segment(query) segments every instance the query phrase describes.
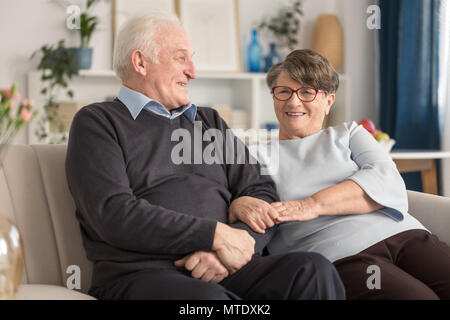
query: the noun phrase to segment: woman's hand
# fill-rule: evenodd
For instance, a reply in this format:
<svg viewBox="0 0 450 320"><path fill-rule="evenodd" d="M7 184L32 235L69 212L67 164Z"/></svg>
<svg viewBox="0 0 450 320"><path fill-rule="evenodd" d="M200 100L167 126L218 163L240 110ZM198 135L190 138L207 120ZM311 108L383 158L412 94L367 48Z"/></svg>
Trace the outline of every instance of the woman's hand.
<svg viewBox="0 0 450 320"><path fill-rule="evenodd" d="M293 201L275 202L270 205L278 211L279 215L275 222L280 223L291 221L307 221L315 219L319 216L314 199L310 198L306 198L308 199Z"/></svg>
<svg viewBox="0 0 450 320"><path fill-rule="evenodd" d="M358 184L351 180L347 180L338 184L328 187L317 192L310 197L302 200L271 203L271 206L277 210L279 215L275 223L280 223L290 221L308 221L324 215L336 215L359 214L370 213L383 207L370 198Z"/></svg>
<svg viewBox="0 0 450 320"><path fill-rule="evenodd" d="M264 200L246 196L243 196L233 201L229 208L229 223L234 223L237 219L248 225L253 231L264 234L266 228L273 227L279 214L277 210Z"/></svg>

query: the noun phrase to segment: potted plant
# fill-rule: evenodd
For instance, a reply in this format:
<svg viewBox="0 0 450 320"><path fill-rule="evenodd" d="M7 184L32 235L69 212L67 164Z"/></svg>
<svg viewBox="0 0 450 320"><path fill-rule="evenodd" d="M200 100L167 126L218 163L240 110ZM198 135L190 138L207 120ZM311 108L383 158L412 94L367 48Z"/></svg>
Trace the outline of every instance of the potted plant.
<svg viewBox="0 0 450 320"><path fill-rule="evenodd" d="M63 123L58 116L58 111L59 105L54 101L60 94L62 89L69 98L73 98L73 92L69 89L68 84L72 77L78 74L78 64L71 50L66 47L64 40L60 40L56 46L43 45L41 49L33 53L32 58L38 51L43 55L37 68L42 71L41 79L44 85L40 93L46 96L46 101L44 107L44 114L39 118L38 127L35 133L39 140L42 141L49 137L50 128L55 128L59 135L55 137L50 137L50 143L60 143L66 141L66 129Z"/></svg>
<svg viewBox="0 0 450 320"><path fill-rule="evenodd" d="M262 30L266 30L272 33L278 43L282 47L288 47L291 51L294 50L298 43L298 38L297 36L300 30L300 17L303 16L303 12L301 8L302 4L302 0L295 0L288 6L280 8L276 15L271 17L265 18L258 24L258 29Z"/></svg>
<svg viewBox="0 0 450 320"><path fill-rule="evenodd" d="M72 48L73 54L77 60L79 69L90 69L92 62L92 58L93 48L89 46L92 34L96 27L98 20L96 16L91 15L89 11L91 10L93 5L100 0L87 0L86 5L86 9L80 14L79 21L79 27L75 28L79 34L80 40L80 47Z"/></svg>

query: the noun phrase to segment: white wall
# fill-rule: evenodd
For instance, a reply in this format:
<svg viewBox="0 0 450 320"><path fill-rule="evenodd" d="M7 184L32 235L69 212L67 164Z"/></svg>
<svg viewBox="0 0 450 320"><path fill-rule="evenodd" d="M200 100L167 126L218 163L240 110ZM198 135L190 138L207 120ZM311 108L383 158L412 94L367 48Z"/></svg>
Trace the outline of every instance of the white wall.
<svg viewBox="0 0 450 320"><path fill-rule="evenodd" d="M1 41L0 60L0 87L6 87L17 82L22 97L27 95L27 72L37 67L40 56L30 60L31 54L45 44L55 44L61 39L65 39L68 46L78 46L78 38L74 32L66 28L66 8L69 2L62 0L0 0L0 37ZM94 46L93 68L98 69L111 68L112 46L112 15L110 2L105 0L98 3L93 11L99 18L98 30L93 34L91 42ZM27 143L27 130L22 130L15 139L14 143ZM71 1L72 4L78 1Z"/></svg>
<svg viewBox="0 0 450 320"><path fill-rule="evenodd" d="M376 70L378 67L376 60L376 31L368 29L366 23L368 16L366 12L368 6L376 2L376 0L339 0L339 14L344 25L345 35L345 73L349 76L351 83L351 119L357 121L362 118L368 118L373 120L378 127L378 115L376 101Z"/></svg>
<svg viewBox="0 0 450 320"><path fill-rule="evenodd" d="M450 158L445 160L441 161L442 165L442 174L441 178L442 186L442 195L450 197ZM446 118L442 138L441 146L443 150L450 151L450 106L447 105L445 117ZM449 99L448 101L450 102L450 84L448 93Z"/></svg>
<svg viewBox="0 0 450 320"><path fill-rule="evenodd" d="M278 11L281 6L285 6L290 4L291 0L242 0L239 2L240 20L241 42L242 55L245 57L247 47L251 39L251 29L257 27L263 18L272 16ZM314 23L319 14L337 14L337 8L336 4L338 0L303 0L303 7L304 14L301 20L301 29L299 37L299 48L310 48L311 36L313 29ZM269 32L260 33L260 41L263 47L264 54L268 52L268 44L271 40Z"/></svg>
<svg viewBox="0 0 450 320"><path fill-rule="evenodd" d="M77 45L77 36L66 28L65 23L67 15L65 11L68 4L82 1L50 0L0 0L0 37L2 45L0 52L0 87L8 86L14 82L18 83L22 96L26 95L27 89L26 76L29 70L33 69L37 66L39 59L30 60L31 54L45 44L52 44L63 38L67 39L67 45ZM351 79L352 84L351 95L351 119L356 120L363 117L367 117L376 120L375 100L374 59L375 45L373 39L375 33L368 30L365 25L366 17L366 9L370 0L304 0L303 8L305 14L302 20L302 28L300 36L300 48L310 48L311 35L315 20L319 14L330 13L338 15L344 28L345 36L345 62L341 71L347 74ZM112 56L112 18L111 1L104 0L96 5L94 12L99 16L100 22L98 29L93 35L92 44L94 48L93 69L110 69ZM239 0L241 40L241 50L244 54L249 41L251 29L265 16L272 14L283 4L289 3L289 0ZM27 143L25 129L15 139L15 143ZM267 52L268 39L262 39L263 46Z"/></svg>

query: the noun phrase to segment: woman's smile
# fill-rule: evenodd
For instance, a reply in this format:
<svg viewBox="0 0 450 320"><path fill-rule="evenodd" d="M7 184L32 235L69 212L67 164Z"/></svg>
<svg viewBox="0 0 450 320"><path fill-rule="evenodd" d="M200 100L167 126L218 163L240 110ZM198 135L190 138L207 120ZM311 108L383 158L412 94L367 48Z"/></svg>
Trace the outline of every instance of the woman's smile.
<svg viewBox="0 0 450 320"><path fill-rule="evenodd" d="M303 112L285 112L285 113L288 117L289 118L297 119L303 117L307 115L307 113Z"/></svg>

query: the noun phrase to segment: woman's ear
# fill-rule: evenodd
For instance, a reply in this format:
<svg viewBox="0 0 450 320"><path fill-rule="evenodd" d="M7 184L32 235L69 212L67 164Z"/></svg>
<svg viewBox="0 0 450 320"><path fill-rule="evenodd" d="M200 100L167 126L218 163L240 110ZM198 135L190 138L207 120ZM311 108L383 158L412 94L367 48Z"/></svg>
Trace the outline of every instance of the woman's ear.
<svg viewBox="0 0 450 320"><path fill-rule="evenodd" d="M334 104L335 100L335 95L334 93L330 93L326 98L327 100L327 104L325 110L325 114L328 115L333 104Z"/></svg>
<svg viewBox="0 0 450 320"><path fill-rule="evenodd" d="M147 72L146 68L146 64L149 62L146 61L144 56L140 50L137 49L132 51L131 56L131 61L133 70L139 74L145 77Z"/></svg>

